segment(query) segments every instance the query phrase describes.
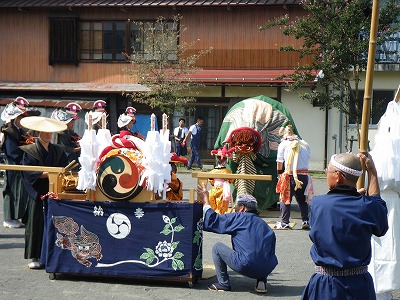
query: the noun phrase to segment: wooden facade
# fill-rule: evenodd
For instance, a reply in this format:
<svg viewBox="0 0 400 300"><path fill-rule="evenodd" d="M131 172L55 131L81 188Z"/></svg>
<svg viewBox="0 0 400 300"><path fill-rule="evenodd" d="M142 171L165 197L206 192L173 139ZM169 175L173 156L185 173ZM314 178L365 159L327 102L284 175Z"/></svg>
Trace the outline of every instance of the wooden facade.
<svg viewBox="0 0 400 300"><path fill-rule="evenodd" d="M123 11L118 8L77 8L70 11L66 9L43 9L33 8L26 11L20 11L14 8L0 9L0 34L2 41L2 47L0 53L1 68L0 81L37 82L72 82L135 83L135 79L128 76L122 69L130 65L125 62L87 62L79 61L78 65L62 64L49 65L49 17L56 16L77 16L79 20L108 20L112 21L139 20L153 20L159 16L169 18L178 13L183 16L182 23L189 29L182 34L182 42L200 41L194 46L193 51L212 48L212 52L198 62L199 67L207 69L287 69L296 66L300 60L292 54L279 51L277 45L286 45L290 41L276 28L261 33L259 29L266 21L282 15L282 7L255 7L233 8L229 11L226 7L212 8L203 7L186 8L176 11L169 8L164 9L128 8ZM288 13L301 14L300 7L292 7L287 9Z"/></svg>
<svg viewBox="0 0 400 300"><path fill-rule="evenodd" d="M187 127L194 123L196 116L204 116L207 126L207 135L202 151L202 157L210 158L210 152L225 114L231 106L242 99L260 94L264 94L279 100L282 82L273 80L280 75L276 70L291 70L302 61L295 55L278 51L279 45L286 45L291 41L276 28L263 32L258 29L267 21L288 14L292 17L299 16L304 13L299 5L257 5L171 6L132 6L116 7L111 4L106 7L94 6L77 6L31 7L27 6L17 7L3 7L0 2L0 35L2 42L0 53L0 83L82 83L87 85L94 84L133 84L137 81L126 74L123 69L133 67L130 63L123 61L97 61L79 60L75 63L51 63L49 59L50 53L50 18L76 18L77 22L100 21L122 22L154 20L160 16L169 19L179 14L184 18L180 21L187 29L181 36L181 43L199 40L193 48L193 52L210 48L214 49L198 61L198 66L204 70L217 70L221 74L233 70L259 71L274 70L274 77L263 81L259 77L247 83L247 78L233 80L227 76L222 80L207 83L202 94L194 105L195 112L186 111L183 115L174 115L170 120L170 128L176 127L179 116L185 117ZM17 90L4 88L0 87L0 99L9 99L18 96L41 99L106 99L109 103L110 122L112 131L116 131L117 116L131 103L127 97L122 95L123 90L118 93L105 90L101 93L97 91L76 92L72 90L58 91L47 89L40 91L21 88ZM152 113L151 108L134 103L139 112ZM257 91L257 86L263 86L261 92ZM294 45L300 41L292 41Z"/></svg>

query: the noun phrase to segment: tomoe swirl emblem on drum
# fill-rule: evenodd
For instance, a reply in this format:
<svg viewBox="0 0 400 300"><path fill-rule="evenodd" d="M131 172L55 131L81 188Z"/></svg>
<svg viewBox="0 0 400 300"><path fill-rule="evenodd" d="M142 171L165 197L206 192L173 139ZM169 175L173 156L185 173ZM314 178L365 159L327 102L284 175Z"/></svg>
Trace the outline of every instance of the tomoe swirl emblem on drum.
<svg viewBox="0 0 400 300"><path fill-rule="evenodd" d="M134 198L143 188L139 186L140 176L137 166L126 156L118 154L114 156L109 157L103 161L99 167L97 175L97 185L105 196L113 200L128 200Z"/></svg>

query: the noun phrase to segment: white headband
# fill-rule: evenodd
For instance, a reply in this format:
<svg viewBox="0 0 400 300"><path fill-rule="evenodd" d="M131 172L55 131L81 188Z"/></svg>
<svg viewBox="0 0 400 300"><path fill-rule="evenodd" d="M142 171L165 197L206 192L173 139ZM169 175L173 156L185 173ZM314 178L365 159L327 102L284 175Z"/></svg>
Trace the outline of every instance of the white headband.
<svg viewBox="0 0 400 300"><path fill-rule="evenodd" d="M359 177L360 176L363 174L363 171L356 170L345 166L336 161L335 158L337 154L333 154L330 160L330 164L337 169L345 173L355 176Z"/></svg>

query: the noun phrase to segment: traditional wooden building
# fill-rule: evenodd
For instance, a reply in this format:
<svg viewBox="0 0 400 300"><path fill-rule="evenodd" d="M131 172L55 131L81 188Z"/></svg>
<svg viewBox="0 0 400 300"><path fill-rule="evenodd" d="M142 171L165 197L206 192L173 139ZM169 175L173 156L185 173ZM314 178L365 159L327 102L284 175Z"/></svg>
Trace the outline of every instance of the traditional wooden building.
<svg viewBox="0 0 400 300"><path fill-rule="evenodd" d="M49 115L54 106L62 106L69 101L78 101L86 109L90 109L94 100L103 99L107 101L111 131L116 131L116 118L131 102L123 93L144 90L123 70L128 64L123 53L129 53L131 48L145 49L145 45L138 43L136 38L139 32L135 21L154 21L160 16L169 19L178 14L183 17L181 21L188 29L183 33L181 43L199 40L193 51L213 48L211 53L201 58L197 65L203 70L193 75L194 79L205 84L201 94L193 105L195 109L176 112L170 120L172 127L176 126L178 118L182 116L186 118L186 125L191 125L200 114L205 120L206 137L202 146L202 158L209 158L224 115L233 104L243 99L259 95L265 95L283 102L289 109L303 138L310 143L312 150L312 168L322 169L327 156L331 154L334 141L329 137L343 130L339 112L334 111L326 113L299 99L298 94L285 91L286 81L278 78L281 74L289 72L302 60L292 53L279 52L278 45L293 43L276 28L263 33L258 29L267 21L283 15L300 16L304 13L300 6L300 0L229 0L225 1L135 0L118 0L114 1L98 0L2 0L0 4L0 36L2 46L0 50L0 105L4 105L17 96L24 96L35 106L42 107L43 113ZM400 80L391 77L393 70L382 72L384 89L395 90ZM152 110L144 105L134 104L139 114L149 115ZM83 123L77 126L83 131ZM346 144L344 139L340 145Z"/></svg>

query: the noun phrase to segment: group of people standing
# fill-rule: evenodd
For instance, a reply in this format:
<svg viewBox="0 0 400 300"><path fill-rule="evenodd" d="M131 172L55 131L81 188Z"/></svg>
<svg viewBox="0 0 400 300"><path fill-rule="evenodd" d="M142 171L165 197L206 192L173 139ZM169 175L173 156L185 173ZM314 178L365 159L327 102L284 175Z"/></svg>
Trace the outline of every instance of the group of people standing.
<svg viewBox="0 0 400 300"><path fill-rule="evenodd" d="M51 143L54 132L67 131L67 124L52 119L40 117L38 111L28 109L29 103L24 97L17 97L13 102L8 104L2 112L1 117L5 124L2 129L4 140L2 144L2 149L8 164L59 167L65 167L68 163L68 158L64 146ZM48 192L49 184L47 172L33 172L7 171L3 196L5 200L3 226L11 228L26 226L25 233L25 246L24 257L31 260L27 267L34 269L43 267L40 261L44 221L43 212L43 203L40 197Z"/></svg>
<svg viewBox="0 0 400 300"><path fill-rule="evenodd" d="M17 97L14 101L6 105L1 114L1 118L5 123L1 129L1 135L2 141L1 146L7 164L16 165L59 167L64 167L74 160L77 162L80 154L79 135L74 132L74 123L78 118L78 114L82 109L80 105L72 102L59 109L55 109L49 118L39 116L40 112L30 107L29 101L22 97ZM32 261L27 265L31 269L38 269L44 267L40 260L44 226L43 205L42 196L48 193L49 189L48 172L24 171L10 171L5 172L5 185L3 190L4 206L4 217L3 226L7 228L14 228L25 227L25 246L24 257ZM93 111L100 110L104 111L105 101L99 100L93 104Z"/></svg>
<svg viewBox="0 0 400 300"><path fill-rule="evenodd" d="M188 129L185 125L185 119L181 118L179 120L179 125L174 130L175 147L175 151L178 156L186 156L188 153L187 144L187 140L190 138L191 155L186 169L191 170L194 162L196 162L197 166L203 171L204 169L202 164L200 160L200 155L199 148L200 150L202 132L202 128L204 121L203 117L199 116L194 124Z"/></svg>

